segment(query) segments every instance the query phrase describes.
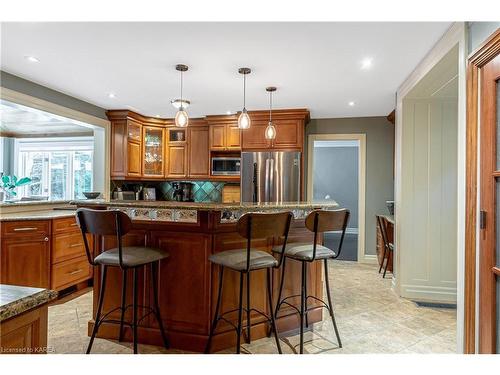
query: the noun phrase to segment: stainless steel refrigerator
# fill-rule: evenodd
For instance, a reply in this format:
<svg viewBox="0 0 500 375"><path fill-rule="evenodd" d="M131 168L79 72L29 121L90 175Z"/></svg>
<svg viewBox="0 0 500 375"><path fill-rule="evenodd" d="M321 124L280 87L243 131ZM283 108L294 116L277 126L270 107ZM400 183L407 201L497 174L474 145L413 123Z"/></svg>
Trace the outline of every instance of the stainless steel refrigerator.
<svg viewBox="0 0 500 375"><path fill-rule="evenodd" d="M295 202L300 200L300 152L243 152L241 163L241 201L258 203L267 202Z"/></svg>

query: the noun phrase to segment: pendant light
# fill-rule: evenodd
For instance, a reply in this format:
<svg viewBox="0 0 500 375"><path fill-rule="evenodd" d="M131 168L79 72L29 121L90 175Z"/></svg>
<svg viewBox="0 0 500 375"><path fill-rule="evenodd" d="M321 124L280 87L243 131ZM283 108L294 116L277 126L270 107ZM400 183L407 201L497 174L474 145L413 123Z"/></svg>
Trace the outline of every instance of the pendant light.
<svg viewBox="0 0 500 375"><path fill-rule="evenodd" d="M241 68L237 71L244 76L244 98L243 109L238 119L238 128L241 129L247 129L251 126L251 121L246 109L246 75L251 73L251 69L249 68Z"/></svg>
<svg viewBox="0 0 500 375"><path fill-rule="evenodd" d="M182 95L183 91L183 72L187 71L189 66L181 64L177 64L179 65L176 65L176 70L180 72L180 76L181 80L180 85L180 106L176 114L175 119L175 123L177 127L187 127L189 122L189 118L187 113L184 107L184 103Z"/></svg>
<svg viewBox="0 0 500 375"><path fill-rule="evenodd" d="M272 93L276 91L276 87L267 87L266 90L269 94L270 101L269 114L269 120L268 125L265 130L265 138L269 140L274 140L276 137L276 129L272 122Z"/></svg>

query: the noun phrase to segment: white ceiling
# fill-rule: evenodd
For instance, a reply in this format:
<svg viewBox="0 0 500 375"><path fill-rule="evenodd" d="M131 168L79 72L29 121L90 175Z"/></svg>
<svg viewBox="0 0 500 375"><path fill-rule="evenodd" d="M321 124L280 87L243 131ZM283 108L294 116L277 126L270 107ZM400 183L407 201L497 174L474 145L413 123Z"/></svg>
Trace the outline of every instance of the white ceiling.
<svg viewBox="0 0 500 375"><path fill-rule="evenodd" d="M269 100L264 87L273 85L278 88L273 98L275 108L310 108L312 118L372 116L386 115L395 107L395 92L398 87L448 28L451 23L156 23L2 23L0 69L108 109L128 108L150 116L174 117L175 111L169 100L179 97L179 74L173 67L179 62L190 66L184 77L184 97L191 100L190 117L239 111L242 106L242 77L236 72L239 67L250 67L252 71L247 80L247 106L249 110L267 108ZM372 68L366 70L360 69L364 58L373 58ZM35 56L40 62L35 63L28 61L24 56ZM109 98L108 93L114 93L117 97ZM349 106L351 100L355 105Z"/></svg>
<svg viewBox="0 0 500 375"><path fill-rule="evenodd" d="M92 135L93 131L89 126L78 121L66 118L37 109L0 99L0 135L4 135L20 137L27 137L45 135L49 136L70 135Z"/></svg>

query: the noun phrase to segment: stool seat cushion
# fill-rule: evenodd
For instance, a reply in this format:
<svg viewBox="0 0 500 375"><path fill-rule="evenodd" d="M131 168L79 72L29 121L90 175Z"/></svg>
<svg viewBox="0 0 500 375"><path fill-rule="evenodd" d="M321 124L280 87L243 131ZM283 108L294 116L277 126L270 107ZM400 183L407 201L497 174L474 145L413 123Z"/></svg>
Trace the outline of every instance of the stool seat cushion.
<svg viewBox="0 0 500 375"><path fill-rule="evenodd" d="M247 264L247 249L239 249L235 250L230 250L217 253L209 256L209 260L213 263L238 271L246 270ZM270 254L264 251L254 250L250 250L250 265L249 269L252 270L274 267L278 265L278 261Z"/></svg>
<svg viewBox="0 0 500 375"><path fill-rule="evenodd" d="M130 247L122 247L122 255L123 265L127 267L133 267L148 264L168 257L170 255L165 251L160 249L154 248L135 246ZM95 262L102 265L119 266L119 248L114 248L103 252L95 258Z"/></svg>
<svg viewBox="0 0 500 375"><path fill-rule="evenodd" d="M312 260L313 256L313 244L311 243L306 244L296 243L287 244L285 251L285 257L292 258L298 260L306 260L304 261ZM316 249L316 254L315 259L325 259L334 257L336 254L334 251L322 245L317 244ZM282 253L282 246L278 246L273 248L273 252L278 253Z"/></svg>

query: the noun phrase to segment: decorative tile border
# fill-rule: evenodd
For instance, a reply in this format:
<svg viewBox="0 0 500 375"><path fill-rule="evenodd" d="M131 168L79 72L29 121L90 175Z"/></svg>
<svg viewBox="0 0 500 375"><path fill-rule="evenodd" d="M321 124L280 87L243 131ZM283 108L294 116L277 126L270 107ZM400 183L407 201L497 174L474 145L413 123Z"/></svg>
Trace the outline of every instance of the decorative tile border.
<svg viewBox="0 0 500 375"><path fill-rule="evenodd" d="M111 208L121 211L125 213L133 220L149 221L168 222L197 223L198 221L198 215L197 210L191 209L157 209L153 208L149 209L145 208L137 208L117 207L115 208Z"/></svg>
<svg viewBox="0 0 500 375"><path fill-rule="evenodd" d="M242 215L248 212L264 213L272 213L288 211L284 209L275 209L253 210L250 211L246 210L240 210L226 209L221 211L220 223L224 224L225 223L233 223L237 222ZM293 214L295 220L303 219L313 210L311 209L292 209L291 211Z"/></svg>

